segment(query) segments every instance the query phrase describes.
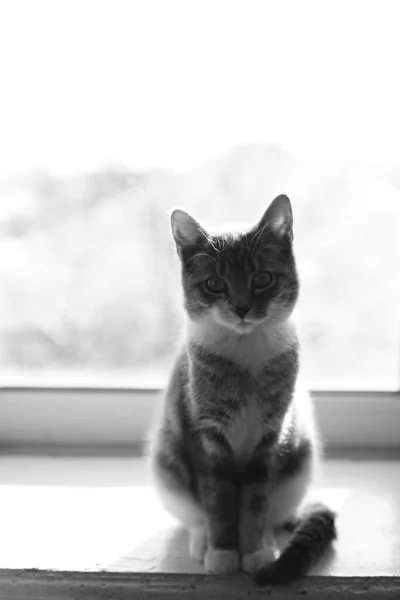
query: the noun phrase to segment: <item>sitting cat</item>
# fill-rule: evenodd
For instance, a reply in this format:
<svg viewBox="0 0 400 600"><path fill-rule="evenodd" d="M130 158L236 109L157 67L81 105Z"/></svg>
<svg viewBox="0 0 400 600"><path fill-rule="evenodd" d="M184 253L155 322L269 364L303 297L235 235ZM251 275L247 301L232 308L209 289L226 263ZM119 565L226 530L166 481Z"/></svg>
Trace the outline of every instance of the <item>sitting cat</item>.
<svg viewBox="0 0 400 600"><path fill-rule="evenodd" d="M194 219L182 210L175 210L171 217L173 235L181 262L184 303L188 318L185 341L175 363L166 392L151 451L151 464L156 486L167 510L183 522L189 531L191 556L204 563L207 572L229 574L241 570L254 574L258 584L289 582L303 575L331 543L335 536L335 514L323 505L311 506L299 516L299 507L309 487L319 455L319 449L310 397L298 382L299 346L295 328L290 318L298 296L299 284L293 249L292 216L291 204L286 195L280 195L272 202L257 226L246 234L211 235ZM276 558L275 535L278 529L292 523L293 534L286 548Z"/></svg>

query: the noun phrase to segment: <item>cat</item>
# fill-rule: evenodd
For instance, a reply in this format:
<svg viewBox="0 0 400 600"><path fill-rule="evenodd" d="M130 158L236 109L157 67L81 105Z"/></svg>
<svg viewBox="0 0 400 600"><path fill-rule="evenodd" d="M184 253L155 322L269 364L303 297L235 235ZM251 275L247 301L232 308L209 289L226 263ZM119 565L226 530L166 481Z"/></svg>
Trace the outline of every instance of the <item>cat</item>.
<svg viewBox="0 0 400 600"><path fill-rule="evenodd" d="M331 544L336 535L334 512L324 505L312 505L299 514L299 508L307 492L320 456L320 445L314 421L311 399L298 381L299 343L291 316L298 297L299 283L293 248L293 220L291 204L287 196L279 195L268 207L258 225L247 233L215 235L209 233L191 216L182 210L174 210L171 216L172 233L181 264L182 283L187 322L184 342L175 362L164 397L153 440L150 457L155 486L166 509L183 523L189 532L189 550L193 558L204 563L206 571L216 574L230 574L240 570L253 574L257 584L287 583L303 576ZM275 540L277 530L286 526L292 530L292 538L277 559Z"/></svg>

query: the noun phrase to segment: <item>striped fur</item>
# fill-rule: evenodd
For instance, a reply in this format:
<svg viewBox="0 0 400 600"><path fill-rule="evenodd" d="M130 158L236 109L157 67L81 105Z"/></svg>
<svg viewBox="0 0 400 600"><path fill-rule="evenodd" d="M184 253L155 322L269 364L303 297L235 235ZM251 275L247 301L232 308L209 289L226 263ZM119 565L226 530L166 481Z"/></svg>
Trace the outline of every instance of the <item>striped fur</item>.
<svg viewBox="0 0 400 600"><path fill-rule="evenodd" d="M294 530L292 539L277 560L261 568L255 575L255 583L259 585L274 584L287 584L304 575L323 554L336 537L335 514L325 506L316 505L310 508Z"/></svg>
<svg viewBox="0 0 400 600"><path fill-rule="evenodd" d="M295 328L290 317L297 299L299 286L292 244L292 219L290 203L286 196L279 196L270 206L258 225L248 233L236 235L210 235L191 217L182 211L175 211L172 216L172 229L181 263L185 306L188 317L185 339L170 377L152 445L151 462L155 485L166 508L189 529L189 552L212 573L231 573L241 569L256 574L257 583L289 580L301 575L333 538L333 514L322 511L307 514L294 531L292 540L277 560L274 533L278 527L297 520L299 508L308 489L318 457L318 446L310 397L301 387L298 380L299 346ZM218 278L219 292L209 288L210 278ZM263 288L256 287L256 281L268 282Z"/></svg>

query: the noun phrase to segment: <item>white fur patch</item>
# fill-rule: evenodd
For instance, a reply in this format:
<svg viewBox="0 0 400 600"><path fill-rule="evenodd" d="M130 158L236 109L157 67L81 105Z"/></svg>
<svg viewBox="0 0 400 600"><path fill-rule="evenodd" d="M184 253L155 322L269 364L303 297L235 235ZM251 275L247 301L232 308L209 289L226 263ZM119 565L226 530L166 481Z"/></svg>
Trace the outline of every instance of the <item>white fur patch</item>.
<svg viewBox="0 0 400 600"><path fill-rule="evenodd" d="M224 433L235 456L239 461L244 462L250 458L254 450L262 435L262 420L259 412L254 404L250 401L244 406L234 415Z"/></svg>
<svg viewBox="0 0 400 600"><path fill-rule="evenodd" d="M187 336L189 340L195 341L217 354L232 360L241 366L255 372L260 371L269 360L292 348L296 340L294 325L289 321L275 327L269 327L262 323L254 327L252 331L241 335L235 330L227 328L219 323L211 310L207 315L199 319L187 322Z"/></svg>
<svg viewBox="0 0 400 600"><path fill-rule="evenodd" d="M200 525L189 528L189 551L192 557L199 562L203 563L205 554L207 549L207 533L205 525Z"/></svg>
<svg viewBox="0 0 400 600"><path fill-rule="evenodd" d="M235 573L239 571L240 561L239 553L234 550L216 549L209 547L206 553L204 565L207 572L215 574L227 575Z"/></svg>
<svg viewBox="0 0 400 600"><path fill-rule="evenodd" d="M252 553L248 553L242 556L241 562L242 566L242 570L246 573L251 574L256 572L263 567L268 564L274 561L276 557L276 553L274 547L267 547Z"/></svg>
<svg viewBox="0 0 400 600"><path fill-rule="evenodd" d="M173 483L169 481L168 474L164 471L157 468L153 462L151 470L152 481L164 508L171 516L180 521L188 527L198 526L204 523L205 517L203 509L187 491L182 489L178 489Z"/></svg>

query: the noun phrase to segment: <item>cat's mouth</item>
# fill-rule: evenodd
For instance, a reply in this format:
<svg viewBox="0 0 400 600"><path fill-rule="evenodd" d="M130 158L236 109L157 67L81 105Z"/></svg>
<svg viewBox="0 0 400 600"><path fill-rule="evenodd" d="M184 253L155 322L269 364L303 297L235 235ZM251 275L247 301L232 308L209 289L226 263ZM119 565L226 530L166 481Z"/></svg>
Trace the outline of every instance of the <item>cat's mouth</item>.
<svg viewBox="0 0 400 600"><path fill-rule="evenodd" d="M232 313L230 314L222 313L219 311L214 309L213 313L214 318L217 323L234 332L240 335L244 335L252 332L259 325L260 321L253 318L246 317L242 319L236 315Z"/></svg>
<svg viewBox="0 0 400 600"><path fill-rule="evenodd" d="M246 319L242 319L240 320L235 322L233 326L234 330L241 335L250 333L254 330L257 325L257 324L254 320Z"/></svg>

